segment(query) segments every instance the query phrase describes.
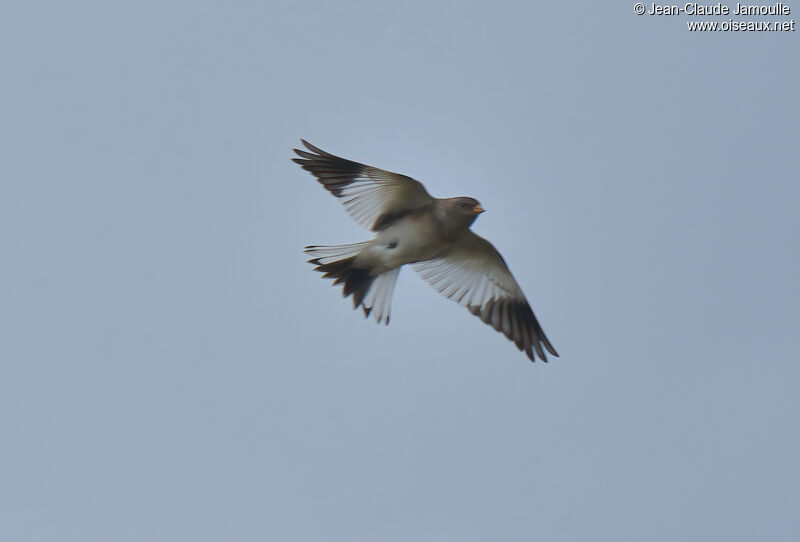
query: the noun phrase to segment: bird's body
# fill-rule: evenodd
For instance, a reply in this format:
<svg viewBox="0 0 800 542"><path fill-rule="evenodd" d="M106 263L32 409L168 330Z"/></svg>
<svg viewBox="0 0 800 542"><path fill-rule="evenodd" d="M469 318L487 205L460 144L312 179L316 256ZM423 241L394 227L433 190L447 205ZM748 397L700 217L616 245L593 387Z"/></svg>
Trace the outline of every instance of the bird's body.
<svg viewBox="0 0 800 542"><path fill-rule="evenodd" d="M463 305L485 322L503 333L534 361L534 351L542 360L547 361L542 345L554 356L558 355L543 332L523 294L500 255L490 243L470 230L471 225L483 210L478 201L470 197L432 198L422 184L411 178L334 156L303 141L310 152L294 149L300 157L293 160L313 174L332 194L341 199L346 209L356 221L375 232L373 240L341 246L310 246L305 249L325 278L334 278L334 284L343 284L343 295L353 295L354 307L362 306L367 317L372 313L378 322L388 322L394 286L401 267L411 263L417 272L443 295Z"/></svg>
<svg viewBox="0 0 800 542"><path fill-rule="evenodd" d="M398 268L405 264L414 263L418 261L434 258L444 250L444 237L433 218L432 214L427 211L427 207L403 216L393 221L382 230L378 231L372 241L357 255L355 263L366 266L376 275ZM418 233L423 235L414 235Z"/></svg>

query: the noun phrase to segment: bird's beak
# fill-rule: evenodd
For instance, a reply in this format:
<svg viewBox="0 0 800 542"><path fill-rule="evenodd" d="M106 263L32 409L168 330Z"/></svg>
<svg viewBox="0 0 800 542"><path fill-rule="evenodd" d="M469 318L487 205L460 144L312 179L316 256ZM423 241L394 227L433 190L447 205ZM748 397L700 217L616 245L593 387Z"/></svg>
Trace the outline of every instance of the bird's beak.
<svg viewBox="0 0 800 542"><path fill-rule="evenodd" d="M479 205L476 205L472 210L476 215L486 211Z"/></svg>

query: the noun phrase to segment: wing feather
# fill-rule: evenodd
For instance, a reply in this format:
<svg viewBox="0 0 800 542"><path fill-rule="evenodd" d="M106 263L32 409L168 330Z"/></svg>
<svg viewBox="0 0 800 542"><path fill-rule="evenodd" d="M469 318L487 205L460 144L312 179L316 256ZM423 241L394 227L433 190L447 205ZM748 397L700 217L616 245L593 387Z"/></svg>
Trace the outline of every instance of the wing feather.
<svg viewBox="0 0 800 542"><path fill-rule="evenodd" d="M470 231L438 258L413 264L415 271L445 297L452 299L498 331L502 333L533 361L537 355L543 361L548 361L544 349L554 356L559 356L547 338L522 291L498 251L486 240Z"/></svg>
<svg viewBox="0 0 800 542"><path fill-rule="evenodd" d="M358 224L372 231L377 231L386 227L396 219L410 212L432 204L434 200L427 192L421 183L405 175L394 173L335 156L312 145L305 140L301 140L303 144L310 152L294 149L299 158L292 159L306 170L313 174L328 191L341 200L345 209Z"/></svg>

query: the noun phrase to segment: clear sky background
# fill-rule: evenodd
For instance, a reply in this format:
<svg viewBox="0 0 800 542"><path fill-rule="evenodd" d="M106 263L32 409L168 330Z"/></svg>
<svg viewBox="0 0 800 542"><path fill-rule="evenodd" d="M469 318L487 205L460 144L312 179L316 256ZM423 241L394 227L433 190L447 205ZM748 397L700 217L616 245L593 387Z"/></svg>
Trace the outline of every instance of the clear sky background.
<svg viewBox="0 0 800 542"><path fill-rule="evenodd" d="M729 18L636 16L631 2L10 2L0 9L0 541L350 540L736 541L800 539L800 271L798 157L800 106L800 33L688 32L685 21ZM301 137L338 155L412 175L435 196L474 195L487 210L472 227L502 252L562 358L532 365L510 342L405 269L401 272L388 328L367 320L305 261L303 245L351 243L369 238L326 191L289 159ZM800 4L789 2L793 14L765 20L800 19Z"/></svg>

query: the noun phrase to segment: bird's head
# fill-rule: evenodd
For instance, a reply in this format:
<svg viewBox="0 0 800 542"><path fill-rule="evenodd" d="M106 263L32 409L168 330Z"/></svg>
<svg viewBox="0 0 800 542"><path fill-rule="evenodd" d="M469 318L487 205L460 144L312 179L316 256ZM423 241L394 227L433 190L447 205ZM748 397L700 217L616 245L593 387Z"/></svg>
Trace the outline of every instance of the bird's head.
<svg viewBox="0 0 800 542"><path fill-rule="evenodd" d="M442 217L450 230L454 233L463 231L469 228L480 213L484 212L484 210L476 199L469 197L455 197L440 200L440 210L444 216Z"/></svg>

